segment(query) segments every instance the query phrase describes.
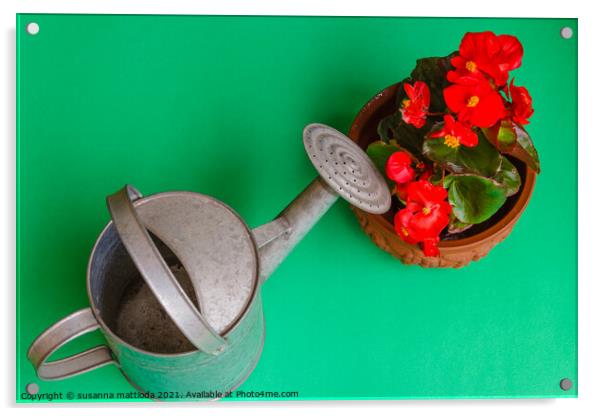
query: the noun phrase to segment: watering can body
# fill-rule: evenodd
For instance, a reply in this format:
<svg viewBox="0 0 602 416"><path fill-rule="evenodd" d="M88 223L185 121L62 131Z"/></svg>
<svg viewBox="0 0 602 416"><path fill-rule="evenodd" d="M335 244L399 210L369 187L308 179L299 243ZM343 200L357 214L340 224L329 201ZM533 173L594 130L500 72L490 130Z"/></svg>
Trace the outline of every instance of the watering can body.
<svg viewBox="0 0 602 416"><path fill-rule="evenodd" d="M87 285L90 307L76 312L51 327L34 342L29 352L29 357L36 367L39 378L51 380L67 378L109 364L114 364L119 368L130 383L149 398L160 400L208 400L224 397L244 381L259 360L265 337L265 327L259 285L259 266L253 234L241 220L229 235L237 249L219 262L235 263L235 257L246 257L245 271L234 275L218 292L208 294L229 299L229 309L214 317L210 324L219 331L218 335L227 341L225 347L218 352L200 350L190 343L169 317L162 313L163 307L150 292L144 295L145 284L113 221L104 228L93 247L87 270ZM191 214L181 211L173 215L176 209L195 210L195 201L200 204L209 201L224 210L225 217L209 216L208 221L216 222L215 231L222 227L225 220L239 220L234 212L208 196L187 192L168 192L137 198L131 202L142 223L152 230L159 251L168 264L181 263L193 270L191 263L206 250L214 250L225 237L216 233L213 240L207 234L208 244L188 253L178 248L195 246L189 240L195 237L194 224L188 224L185 231L171 221ZM106 340L106 344L62 360L46 362L51 353L70 340L95 329L100 329ZM208 282L197 282L199 293ZM197 298L195 303L203 310L201 300ZM203 227L210 234L211 230Z"/></svg>

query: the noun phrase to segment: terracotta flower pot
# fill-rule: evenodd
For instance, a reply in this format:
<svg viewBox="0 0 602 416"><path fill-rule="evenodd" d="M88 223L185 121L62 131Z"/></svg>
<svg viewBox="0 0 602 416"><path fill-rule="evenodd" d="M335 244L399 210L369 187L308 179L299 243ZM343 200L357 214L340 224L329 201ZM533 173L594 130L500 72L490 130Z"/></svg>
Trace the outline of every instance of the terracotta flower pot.
<svg viewBox="0 0 602 416"><path fill-rule="evenodd" d="M405 243L395 232L392 222L394 207L389 213L382 215L369 214L351 206L362 228L377 246L391 254L406 264L418 264L424 267L462 267L487 255L492 248L507 237L528 203L534 189L536 173L519 160L510 158L521 174L522 182L520 190L516 195L509 197L504 205L493 217L484 223L476 225L464 232L442 239L439 245L440 257L426 257L418 246ZM380 120L395 111L395 96L400 84L395 84L380 92L364 105L356 117L349 132L349 137L365 149L371 143L378 139L377 127Z"/></svg>

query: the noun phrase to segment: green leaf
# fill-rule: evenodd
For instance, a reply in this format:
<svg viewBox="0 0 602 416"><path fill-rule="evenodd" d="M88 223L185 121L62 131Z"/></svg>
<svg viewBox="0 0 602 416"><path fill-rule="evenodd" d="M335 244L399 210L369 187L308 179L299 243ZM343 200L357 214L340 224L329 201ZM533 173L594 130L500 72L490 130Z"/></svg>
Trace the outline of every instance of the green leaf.
<svg viewBox="0 0 602 416"><path fill-rule="evenodd" d="M473 226L473 224L470 224L464 223L459 220L454 216L452 211L452 213L450 216L450 221L448 227L448 233L453 234L461 233L461 232L465 231Z"/></svg>
<svg viewBox="0 0 602 416"><path fill-rule="evenodd" d="M509 120L503 120L492 127L483 129L485 137L501 152L508 152L517 144L517 137L513 127L513 123Z"/></svg>
<svg viewBox="0 0 602 416"><path fill-rule="evenodd" d="M401 150L399 147L387 144L382 141L377 141L370 144L366 150L366 152L371 159L382 175L386 180L390 186L394 186L394 182L387 178L385 169L386 163L389 157L394 153Z"/></svg>
<svg viewBox="0 0 602 416"><path fill-rule="evenodd" d="M381 119L377 127L377 132L380 138L380 140L386 143L391 139L391 134L390 136L392 125L393 127L395 113Z"/></svg>
<svg viewBox="0 0 602 416"><path fill-rule="evenodd" d="M394 138L399 144L402 147L408 150L419 159L423 160L422 149L425 134L424 129L418 129L402 121L396 128L392 130ZM401 114L400 119L401 121Z"/></svg>
<svg viewBox="0 0 602 416"><path fill-rule="evenodd" d="M429 138L424 141L423 148L423 154L429 159L439 164L444 167L452 173L463 174L469 173L489 177L493 177L498 171L502 163L502 157L489 141L482 137L482 133L479 131L479 141L476 147L467 147L463 145L453 148L444 143L444 138ZM439 123L433 127L433 132L442 128L442 123Z"/></svg>
<svg viewBox="0 0 602 416"><path fill-rule="evenodd" d="M413 81L419 80L425 82L429 87L431 95L431 104L429 108L429 112L444 112L446 107L445 101L443 95L443 89L450 84L446 77L448 71L453 68L450 62L454 54L444 57L434 57L419 59L414 70L412 71L411 76ZM399 99L398 104L402 101Z"/></svg>
<svg viewBox="0 0 602 416"><path fill-rule="evenodd" d="M381 140L386 142L393 138L401 147L407 150L415 156L422 160L422 143L424 139L424 134L423 129L418 129L403 122L401 118L401 114L397 110L397 112L382 119L379 123L377 130Z"/></svg>
<svg viewBox="0 0 602 416"><path fill-rule="evenodd" d="M539 157L532 140L530 136L522 126L510 120L503 120L494 127L483 129L484 135L490 143L492 143L501 153L511 155L522 161L534 170L539 173L540 169Z"/></svg>
<svg viewBox="0 0 602 416"><path fill-rule="evenodd" d="M444 181L444 185L448 190L448 200L452 207L454 216L461 222L467 224L477 224L487 220L506 202L505 189L491 179L475 175L448 175Z"/></svg>
<svg viewBox="0 0 602 416"><path fill-rule="evenodd" d="M444 170L438 165L434 165L436 166L432 166L432 173L429 179L430 182L436 185L442 186L442 182L444 178Z"/></svg>
<svg viewBox="0 0 602 416"><path fill-rule="evenodd" d="M518 146L515 146L515 152L509 153L526 163L530 167L538 173L540 172L540 164L539 157L532 140L530 136L526 131L521 125L515 124L515 129L517 136ZM519 151L518 149L522 149Z"/></svg>
<svg viewBox="0 0 602 416"><path fill-rule="evenodd" d="M515 194L519 191L521 184L521 178L519 173L515 166L506 158L502 156L502 163L499 170L493 178L493 179L505 189L506 196L511 196Z"/></svg>

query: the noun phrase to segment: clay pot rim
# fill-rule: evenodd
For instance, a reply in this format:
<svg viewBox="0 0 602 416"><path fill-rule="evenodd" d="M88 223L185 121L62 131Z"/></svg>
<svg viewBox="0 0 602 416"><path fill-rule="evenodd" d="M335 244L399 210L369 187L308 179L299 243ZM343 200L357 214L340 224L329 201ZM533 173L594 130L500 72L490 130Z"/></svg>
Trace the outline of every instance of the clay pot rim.
<svg viewBox="0 0 602 416"><path fill-rule="evenodd" d="M488 240L494 238L505 230L508 226L512 226L518 219L526 207L530 199L534 189L537 174L531 167L526 166L525 178L521 187L519 196L512 208L497 222L490 227L474 235L456 240L444 240L439 243L440 249L464 249L479 244L484 240ZM380 103L389 99L394 96L400 83L396 83L384 89L371 98L362 108L355 117L348 134L351 139L355 142L359 141L360 126L363 126L367 120L371 118L374 113L379 107ZM382 215L374 215L377 221L388 230L396 235L393 225Z"/></svg>

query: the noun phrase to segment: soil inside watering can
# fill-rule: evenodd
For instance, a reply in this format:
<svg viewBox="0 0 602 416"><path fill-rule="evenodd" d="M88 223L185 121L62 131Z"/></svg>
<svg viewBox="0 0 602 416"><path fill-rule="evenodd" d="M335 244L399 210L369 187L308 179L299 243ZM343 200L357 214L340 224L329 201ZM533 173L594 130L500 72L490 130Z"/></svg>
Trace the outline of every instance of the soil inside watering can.
<svg viewBox="0 0 602 416"><path fill-rule="evenodd" d="M137 276L132 276L131 282L125 289L120 301L114 327L116 334L126 342L136 347L147 351L159 353L179 353L191 351L195 348L180 331L157 300L138 272L133 269ZM167 263L188 297L198 306L198 304L192 284L186 271L177 258L164 244L155 239Z"/></svg>

